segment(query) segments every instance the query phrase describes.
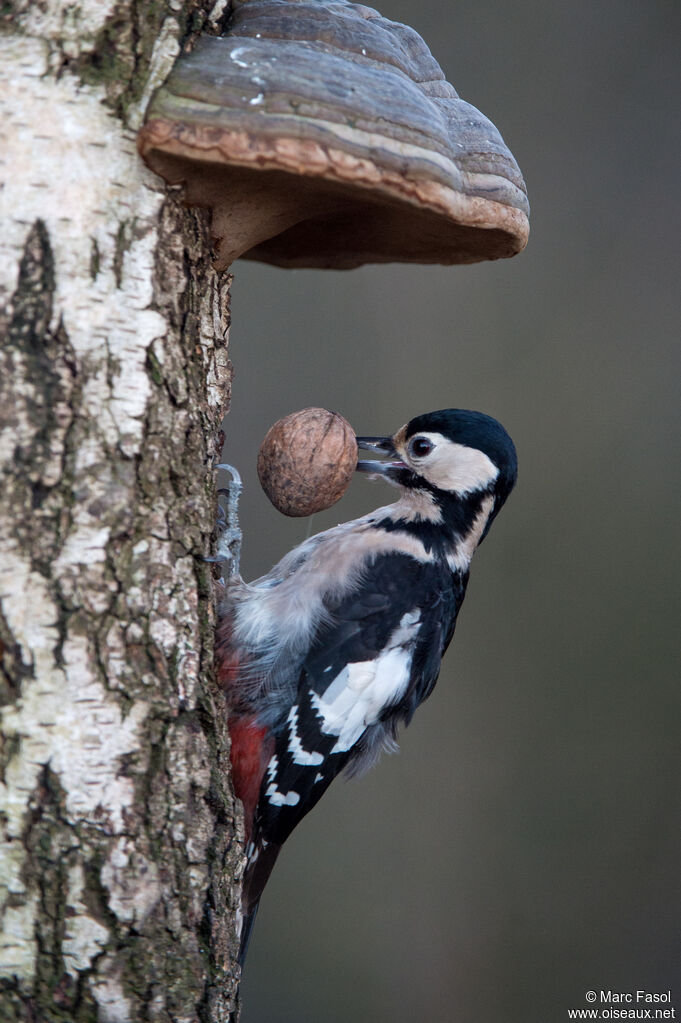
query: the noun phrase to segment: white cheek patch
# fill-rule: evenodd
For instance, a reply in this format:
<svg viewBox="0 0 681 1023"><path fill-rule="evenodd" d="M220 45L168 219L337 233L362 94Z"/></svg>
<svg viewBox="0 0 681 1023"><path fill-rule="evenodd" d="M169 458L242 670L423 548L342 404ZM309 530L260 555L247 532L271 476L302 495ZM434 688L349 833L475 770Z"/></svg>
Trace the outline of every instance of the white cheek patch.
<svg viewBox="0 0 681 1023"><path fill-rule="evenodd" d="M418 433L433 442L433 451L423 459L412 459L411 463L422 476L439 489L464 495L479 490L485 490L498 478L499 470L488 456L478 449L455 443L439 433Z"/></svg>
<svg viewBox="0 0 681 1023"><path fill-rule="evenodd" d="M322 720L321 731L338 737L331 753L344 752L352 748L367 728L376 722L384 709L397 703L404 694L409 683L414 644L420 623L420 611L416 609L403 615L398 627L393 633L385 649L373 660L347 664L321 696L310 691L311 703Z"/></svg>

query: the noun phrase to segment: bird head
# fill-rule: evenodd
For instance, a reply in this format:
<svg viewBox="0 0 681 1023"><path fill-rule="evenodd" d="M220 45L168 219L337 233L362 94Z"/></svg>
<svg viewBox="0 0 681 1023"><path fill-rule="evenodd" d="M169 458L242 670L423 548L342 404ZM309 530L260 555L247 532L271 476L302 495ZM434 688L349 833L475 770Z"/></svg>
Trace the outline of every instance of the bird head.
<svg viewBox="0 0 681 1023"><path fill-rule="evenodd" d="M424 414L411 420L391 437L357 437L360 449L378 452L389 457L384 461L358 461L357 470L382 478L409 493L429 493L439 505L454 501L462 502L488 495L495 498L487 527L508 496L515 483L517 475L517 457L513 442L499 422L483 413L457 409L447 409Z"/></svg>

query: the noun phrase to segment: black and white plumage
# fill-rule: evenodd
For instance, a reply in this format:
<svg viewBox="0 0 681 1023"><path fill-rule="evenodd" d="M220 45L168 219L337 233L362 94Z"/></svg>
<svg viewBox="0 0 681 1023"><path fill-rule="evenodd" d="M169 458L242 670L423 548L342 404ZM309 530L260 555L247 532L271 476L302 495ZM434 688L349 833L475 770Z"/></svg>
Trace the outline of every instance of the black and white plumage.
<svg viewBox="0 0 681 1023"><path fill-rule="evenodd" d="M229 582L218 631L218 670L230 700L233 774L236 792L245 804L247 859L243 891L242 956L262 891L283 842L343 768L354 774L371 764L383 748L394 748L399 725L409 723L417 706L432 692L465 594L471 558L516 481L517 463L513 442L500 424L482 413L450 409L417 416L390 438L358 438L359 447L388 455L387 461L360 461L357 468L399 488L397 502L310 538L285 556L268 574L248 585L238 578Z"/></svg>

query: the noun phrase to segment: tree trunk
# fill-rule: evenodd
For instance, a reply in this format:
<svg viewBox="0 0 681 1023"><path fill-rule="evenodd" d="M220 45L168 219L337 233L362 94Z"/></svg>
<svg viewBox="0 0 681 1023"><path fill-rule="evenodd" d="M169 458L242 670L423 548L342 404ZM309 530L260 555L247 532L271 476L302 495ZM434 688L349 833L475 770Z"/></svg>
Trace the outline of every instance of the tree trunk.
<svg viewBox="0 0 681 1023"><path fill-rule="evenodd" d="M137 157L134 133L148 97L194 32L219 30L227 3L136 0L33 3L21 0L0 14L0 165L4 178L0 265L0 467L0 1000L2 1021L172 1021L214 1023L236 1017L236 919L241 851L229 773L226 715L212 675L214 613L212 569L202 558L209 554L215 514L214 459L231 378L227 352L229 276L213 272L205 216L185 209Z"/></svg>

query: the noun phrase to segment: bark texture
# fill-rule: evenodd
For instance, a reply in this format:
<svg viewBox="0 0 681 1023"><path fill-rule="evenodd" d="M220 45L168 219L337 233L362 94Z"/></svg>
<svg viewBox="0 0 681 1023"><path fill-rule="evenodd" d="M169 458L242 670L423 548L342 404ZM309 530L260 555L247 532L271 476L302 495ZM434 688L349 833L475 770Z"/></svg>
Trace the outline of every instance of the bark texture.
<svg viewBox="0 0 681 1023"><path fill-rule="evenodd" d="M4 1021L172 1021L214 1023L236 1017L235 919L241 865L240 828L229 783L227 720L212 678L213 578L207 562L215 513L213 461L231 380L227 349L230 277L213 271L205 217L184 207L138 160L134 134L148 96L194 33L220 29L226 3L83 0L77 5L49 0L2 5L0 41L0 169L3 178L0 259L0 770L0 1018Z"/></svg>

